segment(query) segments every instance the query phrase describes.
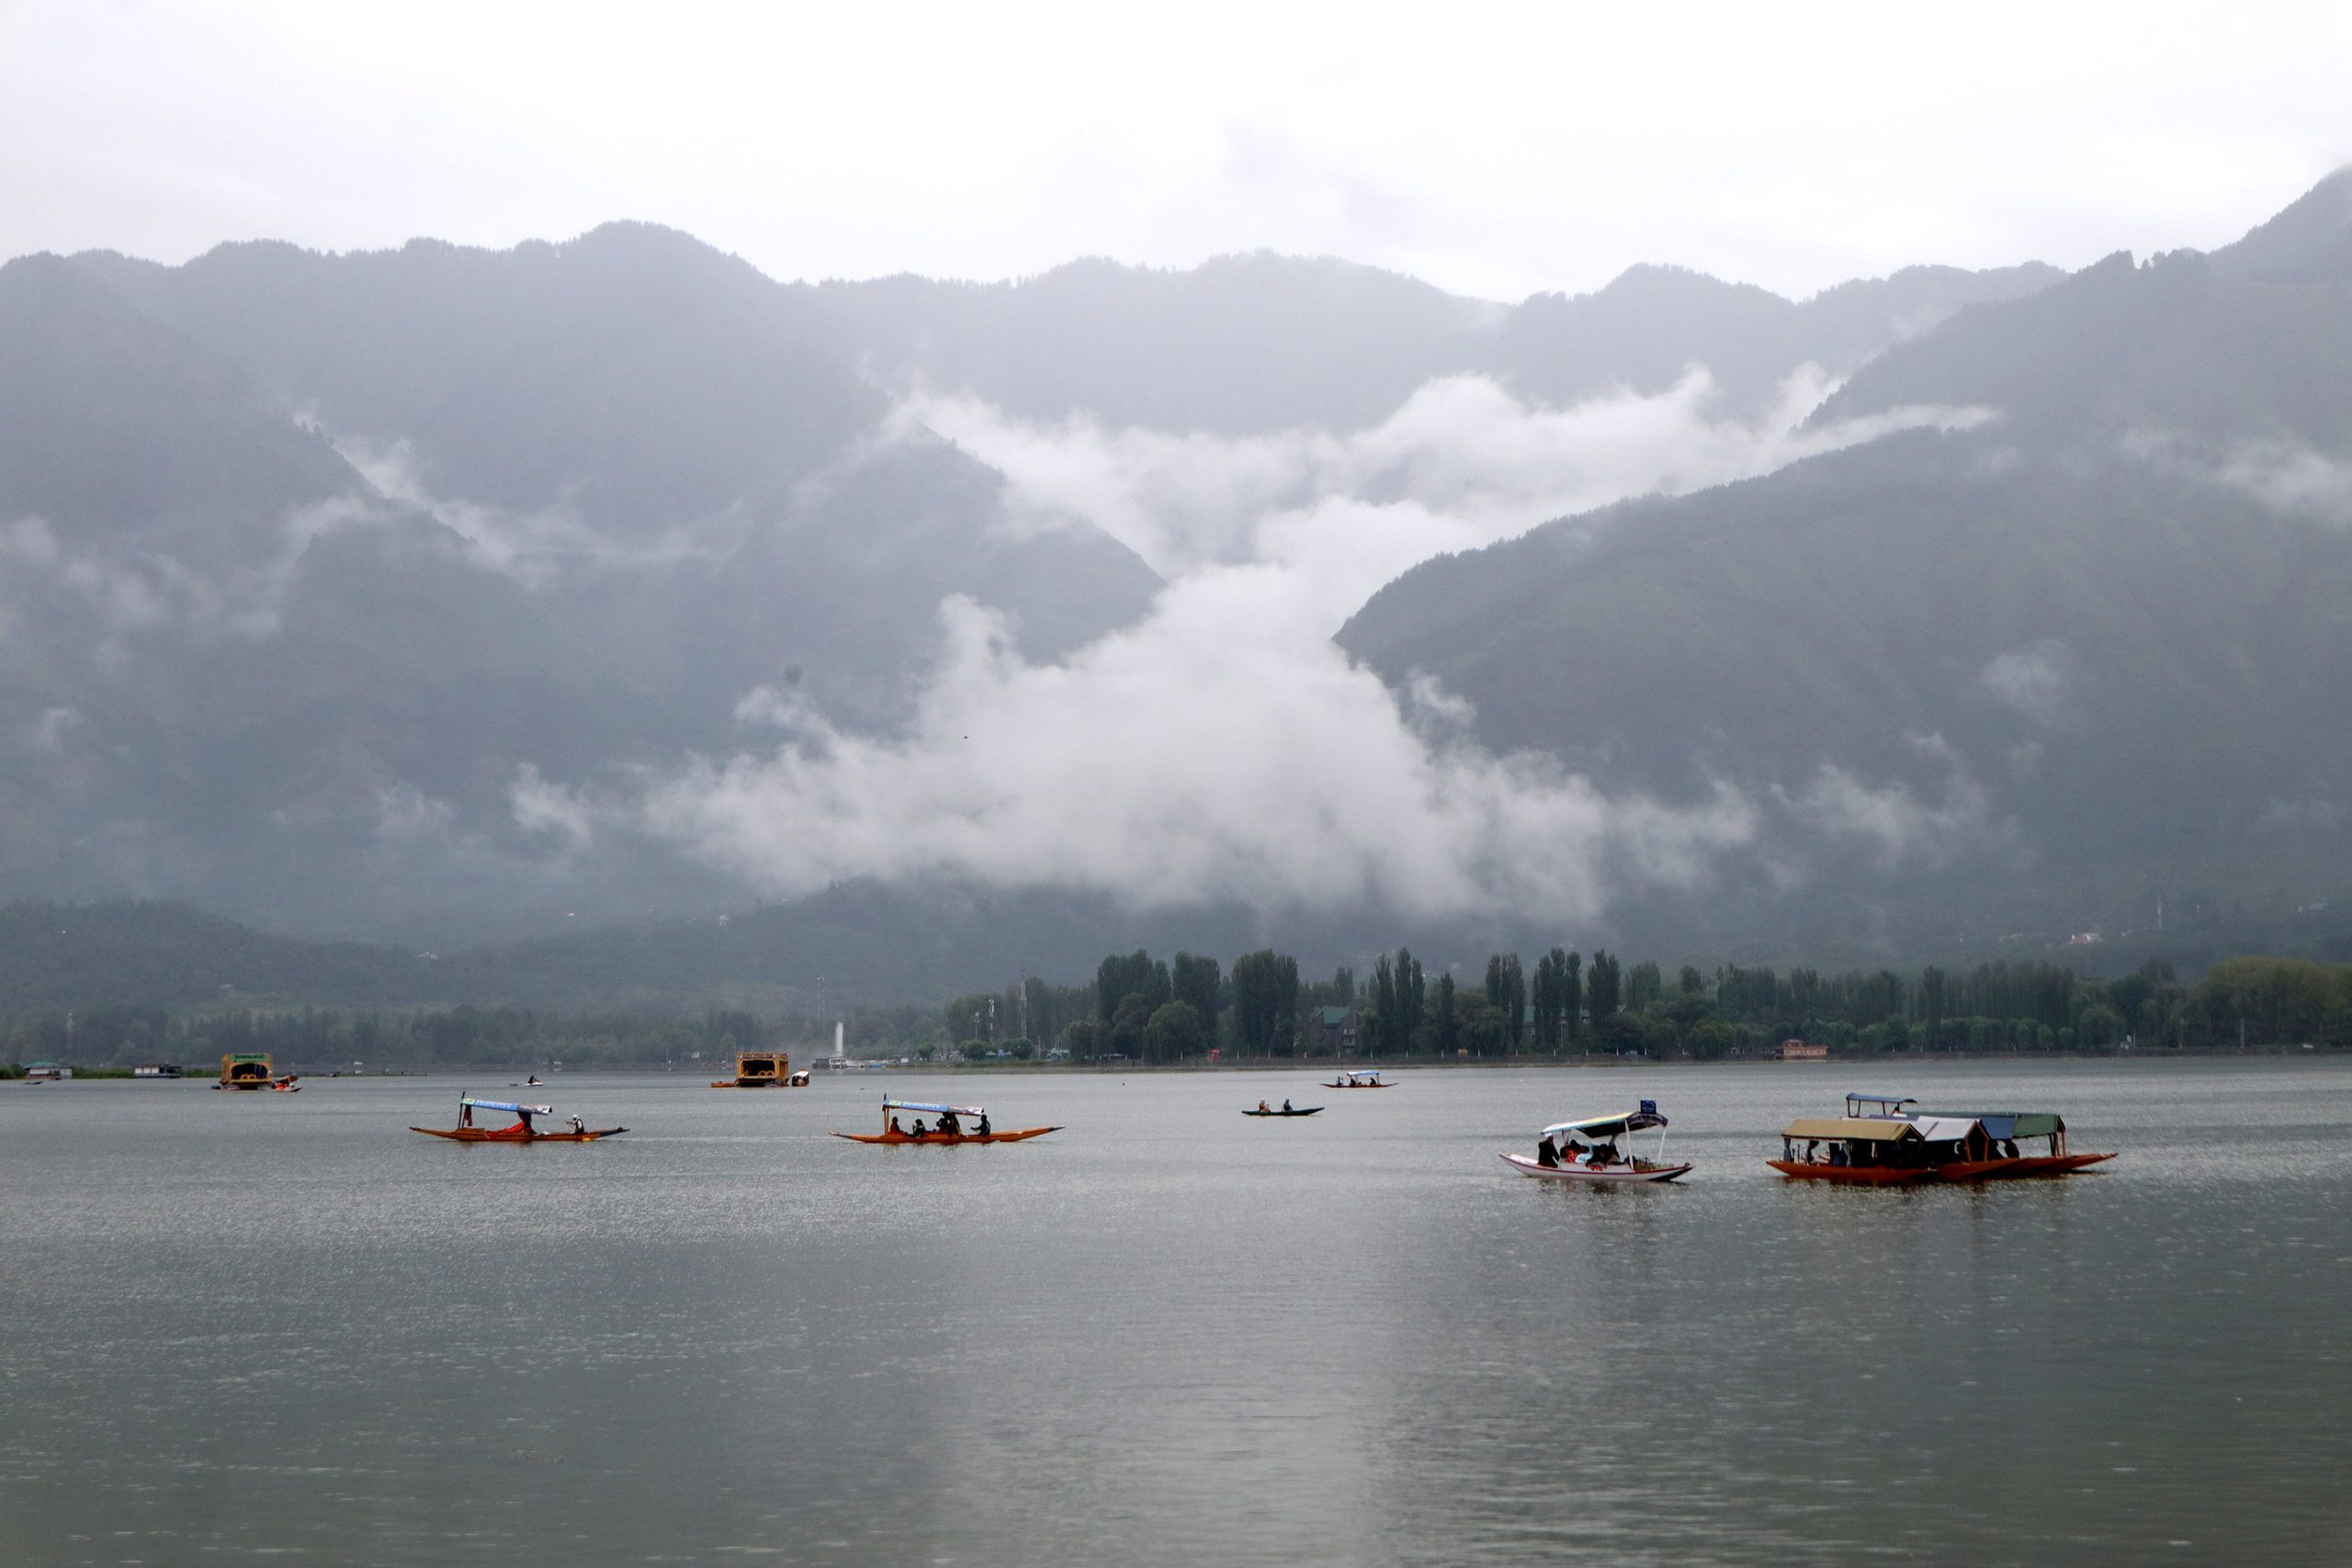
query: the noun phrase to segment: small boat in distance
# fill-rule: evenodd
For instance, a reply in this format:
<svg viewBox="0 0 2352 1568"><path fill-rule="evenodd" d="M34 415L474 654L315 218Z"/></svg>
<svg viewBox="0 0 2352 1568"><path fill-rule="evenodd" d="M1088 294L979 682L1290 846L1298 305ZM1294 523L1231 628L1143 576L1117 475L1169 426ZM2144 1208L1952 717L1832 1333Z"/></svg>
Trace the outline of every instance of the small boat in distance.
<svg viewBox="0 0 2352 1568"><path fill-rule="evenodd" d="M883 1131L867 1134L834 1132L832 1136L864 1144L952 1145L1019 1142L1060 1129L1050 1125L999 1132L993 1129L984 1107L956 1107L944 1104L897 1101L886 1097L882 1100ZM912 1128L903 1127L893 1112L902 1111L915 1113ZM926 1113L939 1118L938 1129L927 1127L922 1119ZM964 1122L968 1117L972 1124L967 1129Z"/></svg>
<svg viewBox="0 0 2352 1568"><path fill-rule="evenodd" d="M278 1088L281 1084L289 1085L295 1080L291 1076L281 1078L273 1073L270 1055L266 1053L237 1053L221 1055L220 1077L214 1087L219 1089L256 1091Z"/></svg>
<svg viewBox="0 0 2352 1568"><path fill-rule="evenodd" d="M1243 1111L1243 1115L1254 1117L1298 1117L1310 1116L1318 1112L1323 1107L1294 1108L1286 1100L1280 1108L1272 1108L1265 1101L1261 1100L1257 1108Z"/></svg>
<svg viewBox="0 0 2352 1568"><path fill-rule="evenodd" d="M590 1131L577 1116L571 1118L568 1129L541 1133L533 1126L533 1118L555 1114L551 1106L483 1100L461 1094L459 1104L459 1125L452 1130L412 1126L411 1131L448 1140L473 1143L529 1144L550 1141L584 1144L627 1132L625 1126ZM473 1125L473 1112L478 1110L512 1113L517 1120L508 1126L490 1130Z"/></svg>
<svg viewBox="0 0 2352 1568"><path fill-rule="evenodd" d="M1663 1157L1668 1119L1658 1112L1656 1100L1643 1100L1634 1111L1595 1116L1544 1127L1534 1157L1506 1152L1498 1156L1526 1176L1542 1179L1603 1184L1671 1181L1693 1168L1691 1163L1668 1164ZM1658 1134L1652 1159L1641 1157L1631 1151L1633 1134L1655 1129Z"/></svg>
<svg viewBox="0 0 2352 1568"><path fill-rule="evenodd" d="M1380 1069L1343 1070L1333 1081L1320 1086L1334 1089L1385 1089L1396 1086L1395 1082L1382 1078Z"/></svg>
<svg viewBox="0 0 2352 1568"><path fill-rule="evenodd" d="M734 1077L712 1081L710 1087L716 1089L755 1089L775 1087L803 1087L807 1081L806 1074L792 1073L787 1055L778 1052L756 1051L737 1053Z"/></svg>

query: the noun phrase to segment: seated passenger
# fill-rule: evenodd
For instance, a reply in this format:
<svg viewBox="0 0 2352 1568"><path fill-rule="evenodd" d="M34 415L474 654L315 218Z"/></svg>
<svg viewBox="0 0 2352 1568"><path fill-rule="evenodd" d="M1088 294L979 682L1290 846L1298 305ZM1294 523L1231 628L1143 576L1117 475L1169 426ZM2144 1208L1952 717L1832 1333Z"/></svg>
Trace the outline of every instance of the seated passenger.
<svg viewBox="0 0 2352 1568"><path fill-rule="evenodd" d="M1559 1165L1557 1151L1550 1136L1546 1134L1540 1139L1537 1146L1536 1156L1539 1166L1550 1168L1557 1168Z"/></svg>
<svg viewBox="0 0 2352 1568"><path fill-rule="evenodd" d="M986 1111L981 1111L976 1128L976 1134L982 1137L989 1136L991 1130L989 1118Z"/></svg>

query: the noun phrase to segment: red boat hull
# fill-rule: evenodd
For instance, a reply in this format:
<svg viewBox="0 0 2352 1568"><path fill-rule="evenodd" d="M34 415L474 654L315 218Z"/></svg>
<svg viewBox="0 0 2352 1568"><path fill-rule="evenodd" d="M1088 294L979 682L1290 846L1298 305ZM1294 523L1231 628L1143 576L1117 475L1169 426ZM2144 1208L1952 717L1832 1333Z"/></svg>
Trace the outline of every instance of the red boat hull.
<svg viewBox="0 0 2352 1568"><path fill-rule="evenodd" d="M862 1134L836 1132L831 1136L870 1145L947 1145L1019 1142L1037 1137L1059 1129L1054 1125L980 1134L967 1134L952 1135L930 1134L919 1138L904 1134Z"/></svg>
<svg viewBox="0 0 2352 1568"><path fill-rule="evenodd" d="M442 1129L412 1126L412 1131L432 1136L468 1143L533 1144L543 1142L582 1143L595 1141L628 1131L623 1127L582 1132L526 1133L513 1129L489 1130L474 1128Z"/></svg>

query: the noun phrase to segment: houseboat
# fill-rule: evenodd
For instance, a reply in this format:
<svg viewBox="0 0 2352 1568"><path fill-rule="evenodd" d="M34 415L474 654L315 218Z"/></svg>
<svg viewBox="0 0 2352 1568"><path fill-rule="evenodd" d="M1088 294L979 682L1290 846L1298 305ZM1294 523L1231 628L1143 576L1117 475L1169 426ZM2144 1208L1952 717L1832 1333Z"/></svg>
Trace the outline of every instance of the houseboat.
<svg viewBox="0 0 2352 1568"><path fill-rule="evenodd" d="M712 1081L710 1087L720 1089L756 1089L790 1086L805 1086L808 1075L792 1073L788 1056L785 1053L756 1051L737 1054L734 1077Z"/></svg>
<svg viewBox="0 0 2352 1568"><path fill-rule="evenodd" d="M272 1088L276 1081L272 1070L272 1057L265 1053L224 1055L220 1059L220 1076L215 1087L221 1089L263 1090Z"/></svg>
<svg viewBox="0 0 2352 1568"><path fill-rule="evenodd" d="M24 1076L28 1082L46 1082L70 1080L74 1076L74 1068L52 1062L44 1062L32 1063L26 1068Z"/></svg>
<svg viewBox="0 0 2352 1568"><path fill-rule="evenodd" d="M137 1079L177 1079L183 1077L183 1069L175 1064L152 1063L134 1066L132 1077Z"/></svg>

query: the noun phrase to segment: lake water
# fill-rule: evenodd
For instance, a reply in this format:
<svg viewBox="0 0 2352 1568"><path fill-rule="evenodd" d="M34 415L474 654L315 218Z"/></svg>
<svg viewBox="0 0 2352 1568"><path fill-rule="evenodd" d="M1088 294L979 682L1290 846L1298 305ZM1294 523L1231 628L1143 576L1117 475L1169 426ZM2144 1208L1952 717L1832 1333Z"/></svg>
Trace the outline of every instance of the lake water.
<svg viewBox="0 0 2352 1568"><path fill-rule="evenodd" d="M1316 1091L1312 1074L834 1076L804 1091L718 1093L670 1076L568 1075L539 1093L628 1136L598 1145L468 1148L404 1131L451 1122L458 1090L505 1091L505 1077L307 1081L301 1095L220 1095L196 1084L0 1085L0 1562L317 1562L1387 1563L2188 1562L2343 1563L2352 1550L2352 1063L1419 1071L1386 1093ZM2121 1148L2109 1166L2065 1180L1905 1191L1785 1183L1762 1165L1788 1118L1833 1111L1847 1088L2065 1112L2075 1149ZM1657 1097L1694 1174L1673 1188L1582 1191L1524 1179L1497 1160L1546 1121L1615 1108ZM869 1148L824 1136L874 1126L881 1092L986 1102L999 1126L1066 1123L1044 1140L980 1149ZM1262 1122L1237 1112L1286 1094L1323 1115Z"/></svg>

